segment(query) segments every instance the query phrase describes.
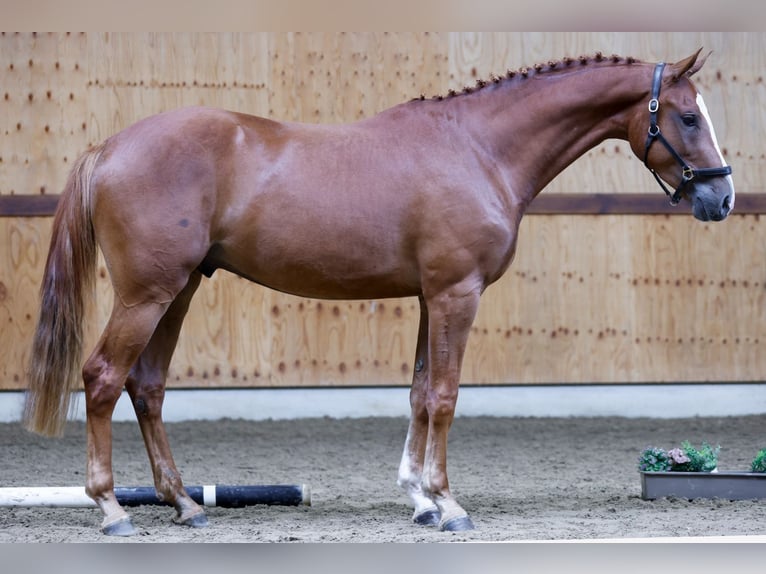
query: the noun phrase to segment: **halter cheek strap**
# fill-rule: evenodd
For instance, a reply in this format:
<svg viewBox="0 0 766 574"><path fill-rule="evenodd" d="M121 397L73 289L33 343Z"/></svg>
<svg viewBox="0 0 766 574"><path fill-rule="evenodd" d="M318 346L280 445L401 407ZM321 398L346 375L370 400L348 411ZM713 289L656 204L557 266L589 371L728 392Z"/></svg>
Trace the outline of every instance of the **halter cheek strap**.
<svg viewBox="0 0 766 574"><path fill-rule="evenodd" d="M661 132L657 120L661 82L665 63L661 62L655 66L650 100L648 107L650 115L650 124L645 145L644 164L651 172L660 186L671 199L670 203L675 206L679 203L685 186L696 177L709 177L730 175L733 171L729 165L716 168L707 168L693 169L688 164L666 139ZM656 171L647 164L648 156L651 145L658 139L675 159L682 169L681 182L673 193L667 188Z"/></svg>

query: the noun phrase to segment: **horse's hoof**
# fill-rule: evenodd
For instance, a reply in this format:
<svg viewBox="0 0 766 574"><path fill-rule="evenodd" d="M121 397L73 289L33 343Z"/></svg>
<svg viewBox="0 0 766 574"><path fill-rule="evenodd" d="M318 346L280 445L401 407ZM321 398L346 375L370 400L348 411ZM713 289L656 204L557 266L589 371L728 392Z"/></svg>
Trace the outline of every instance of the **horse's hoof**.
<svg viewBox="0 0 766 574"><path fill-rule="evenodd" d="M448 531L452 532L473 530L475 527L470 517L466 515L466 516L459 517L448 520L439 526L441 531Z"/></svg>
<svg viewBox="0 0 766 574"><path fill-rule="evenodd" d="M203 528L208 526L208 520L206 514L203 512L201 512L184 519L174 518L173 520L175 524L186 526L193 528Z"/></svg>
<svg viewBox="0 0 766 574"><path fill-rule="evenodd" d="M431 509L413 517L414 523L424 526L433 526L438 525L441 517L440 513L438 509Z"/></svg>
<svg viewBox="0 0 766 574"><path fill-rule="evenodd" d="M126 537L135 535L137 533L131 521L130 517L125 517L117 521L102 527L102 533L108 536L119 536Z"/></svg>
<svg viewBox="0 0 766 574"><path fill-rule="evenodd" d="M207 527L209 523L207 517L205 513L201 513L193 516L185 522L186 525L195 528L203 528Z"/></svg>

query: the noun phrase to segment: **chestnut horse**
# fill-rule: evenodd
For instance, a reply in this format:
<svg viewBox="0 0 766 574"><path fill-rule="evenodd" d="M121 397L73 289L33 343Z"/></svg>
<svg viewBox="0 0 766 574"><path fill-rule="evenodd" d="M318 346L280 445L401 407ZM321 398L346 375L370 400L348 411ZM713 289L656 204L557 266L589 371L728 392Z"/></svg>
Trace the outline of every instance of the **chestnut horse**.
<svg viewBox="0 0 766 574"><path fill-rule="evenodd" d="M470 518L451 493L447 475L447 440L455 409L464 350L482 292L506 271L514 256L520 219L535 196L570 163L607 138L623 139L654 174L676 188L673 201L688 198L696 219L723 220L734 206L734 188L701 97L689 79L704 63L698 52L678 63L654 65L618 56L570 58L514 72L443 97L414 99L359 122L343 125L304 125L199 107L158 114L130 126L84 154L74 166L57 209L41 293L41 312L31 355L24 419L28 429L47 435L62 433L71 393L84 380L87 418L87 491L103 512L102 532L114 535L133 534L132 520L114 497L111 416L123 388L127 388L144 438L158 495L176 508L175 522L192 526L206 525L205 512L186 493L171 453L161 415L166 377L185 314L203 276L221 268L270 288L311 298L362 299L414 296L420 299L420 320L410 399L411 415L397 480L414 504L414 522L453 531L474 528ZM93 279L97 248L102 249L115 294L112 314L95 348L80 371L83 310Z"/></svg>

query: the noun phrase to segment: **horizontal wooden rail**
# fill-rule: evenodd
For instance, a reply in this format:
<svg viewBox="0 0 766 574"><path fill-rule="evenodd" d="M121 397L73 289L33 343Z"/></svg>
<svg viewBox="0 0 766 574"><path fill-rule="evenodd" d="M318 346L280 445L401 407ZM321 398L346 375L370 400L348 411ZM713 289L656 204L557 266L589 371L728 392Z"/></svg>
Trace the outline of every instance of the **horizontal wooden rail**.
<svg viewBox="0 0 766 574"><path fill-rule="evenodd" d="M51 216L54 214L60 195L0 195L0 216L5 217L30 217Z"/></svg>
<svg viewBox="0 0 766 574"><path fill-rule="evenodd" d="M526 214L549 215L582 214L637 215L655 215L659 214L676 215L689 215L690 209L683 202L677 206L671 206L668 199L662 193L628 194L546 194L542 192L529 206ZM766 193L741 193L736 196L734 214L766 214Z"/></svg>
<svg viewBox="0 0 766 574"><path fill-rule="evenodd" d="M547 194L543 191L530 205L526 213L536 215L565 215L569 214L590 215L602 214L607 215L689 215L689 209L682 204L676 207L671 206L666 198L661 194L650 193L642 194ZM44 217L53 215L59 199L59 195L0 195L0 217ZM766 214L766 193L739 193L736 198L734 214Z"/></svg>

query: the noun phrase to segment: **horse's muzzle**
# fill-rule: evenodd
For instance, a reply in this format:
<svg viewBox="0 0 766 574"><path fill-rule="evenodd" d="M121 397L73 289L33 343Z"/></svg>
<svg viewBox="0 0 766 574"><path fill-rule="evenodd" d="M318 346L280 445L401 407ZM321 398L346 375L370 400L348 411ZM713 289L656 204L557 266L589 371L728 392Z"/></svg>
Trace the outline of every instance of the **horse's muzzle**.
<svg viewBox="0 0 766 574"><path fill-rule="evenodd" d="M732 210L734 202L734 195L733 191L723 193L717 192L713 187L703 185L697 187L692 195L691 193L692 211L695 218L702 221L720 221L726 218Z"/></svg>

